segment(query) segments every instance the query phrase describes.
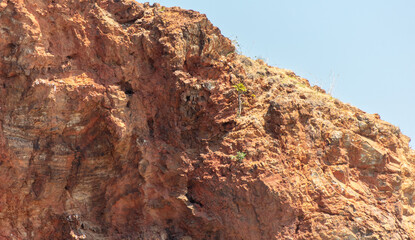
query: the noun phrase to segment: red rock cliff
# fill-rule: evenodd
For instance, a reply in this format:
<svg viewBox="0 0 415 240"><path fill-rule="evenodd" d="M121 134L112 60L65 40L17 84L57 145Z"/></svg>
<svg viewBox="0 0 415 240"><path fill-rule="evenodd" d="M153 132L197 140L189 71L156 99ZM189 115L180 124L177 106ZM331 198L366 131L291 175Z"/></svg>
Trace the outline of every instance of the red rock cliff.
<svg viewBox="0 0 415 240"><path fill-rule="evenodd" d="M333 98L290 71L276 68L234 53L235 47L204 16L194 11L139 4L126 0L1 0L0 5L0 188L0 239L330 239L415 239L414 174L415 153L408 147L409 139L395 126ZM241 116L237 117L238 97L233 85L243 83L248 91L242 95L243 109Z"/></svg>

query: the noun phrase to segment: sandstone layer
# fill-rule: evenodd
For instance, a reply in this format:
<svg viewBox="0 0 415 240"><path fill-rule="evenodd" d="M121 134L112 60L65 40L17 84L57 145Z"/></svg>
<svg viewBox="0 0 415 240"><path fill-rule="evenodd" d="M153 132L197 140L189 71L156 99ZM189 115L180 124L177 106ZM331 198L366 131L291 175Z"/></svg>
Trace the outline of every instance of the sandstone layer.
<svg viewBox="0 0 415 240"><path fill-rule="evenodd" d="M260 60L253 60L235 53L235 48L205 16L193 11L137 3L126 0L1 0L0 8L0 239L319 239L415 239L414 175L415 153L407 146L410 140L394 126L332 97L290 71L269 66ZM242 82L248 90L242 95L243 111L238 117L238 95L233 86Z"/></svg>

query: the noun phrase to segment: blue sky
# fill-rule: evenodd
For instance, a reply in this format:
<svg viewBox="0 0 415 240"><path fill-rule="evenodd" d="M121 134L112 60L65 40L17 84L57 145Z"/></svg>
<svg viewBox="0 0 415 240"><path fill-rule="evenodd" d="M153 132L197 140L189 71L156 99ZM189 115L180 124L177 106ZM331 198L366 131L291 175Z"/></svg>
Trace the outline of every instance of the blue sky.
<svg viewBox="0 0 415 240"><path fill-rule="evenodd" d="M415 148L415 0L382 0L350 1L308 0L265 0L261 1L243 0L214 0L206 1L184 0L158 0L149 3L157 2L165 6L177 6L198 11L205 14L215 26L219 27L224 35L239 42L241 53L253 58L260 57L271 65L292 70L301 76L331 92L333 96L344 102L349 103L369 113L379 113L381 118L401 128L402 132L413 139L411 146Z"/></svg>

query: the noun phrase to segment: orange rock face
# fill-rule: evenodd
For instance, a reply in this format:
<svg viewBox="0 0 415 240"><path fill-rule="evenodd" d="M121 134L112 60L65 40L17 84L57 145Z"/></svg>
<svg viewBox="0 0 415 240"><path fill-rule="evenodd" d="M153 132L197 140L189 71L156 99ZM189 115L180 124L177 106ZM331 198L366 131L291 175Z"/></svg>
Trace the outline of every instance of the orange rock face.
<svg viewBox="0 0 415 240"><path fill-rule="evenodd" d="M255 61L235 53L235 47L204 16L196 12L119 0L32 0L2 0L0 4L0 186L0 239L346 239L415 239L415 192L414 175L415 153L408 146L409 138L403 135L397 127L333 98L290 71L268 66L260 60ZM242 82L247 89L242 95L243 110L241 116L237 117L238 95L233 86Z"/></svg>

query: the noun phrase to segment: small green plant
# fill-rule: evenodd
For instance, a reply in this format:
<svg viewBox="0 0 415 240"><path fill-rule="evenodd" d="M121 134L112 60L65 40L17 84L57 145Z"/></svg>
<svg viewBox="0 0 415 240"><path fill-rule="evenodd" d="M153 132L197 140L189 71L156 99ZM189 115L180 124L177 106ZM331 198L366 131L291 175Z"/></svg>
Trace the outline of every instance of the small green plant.
<svg viewBox="0 0 415 240"><path fill-rule="evenodd" d="M243 152L239 152L239 151L235 154L237 155L235 155L230 158L238 160L240 163L244 158L245 160L245 158L247 154Z"/></svg>
<svg viewBox="0 0 415 240"><path fill-rule="evenodd" d="M242 93L247 91L247 90L244 84L243 83L239 83L235 85L234 86L234 87L237 91Z"/></svg>
<svg viewBox="0 0 415 240"><path fill-rule="evenodd" d="M243 106L242 99L242 94L246 93L247 91L247 90L244 84L243 83L239 83L235 85L234 86L235 89L238 93L238 107L237 116L239 117L241 115L242 109L242 104Z"/></svg>

